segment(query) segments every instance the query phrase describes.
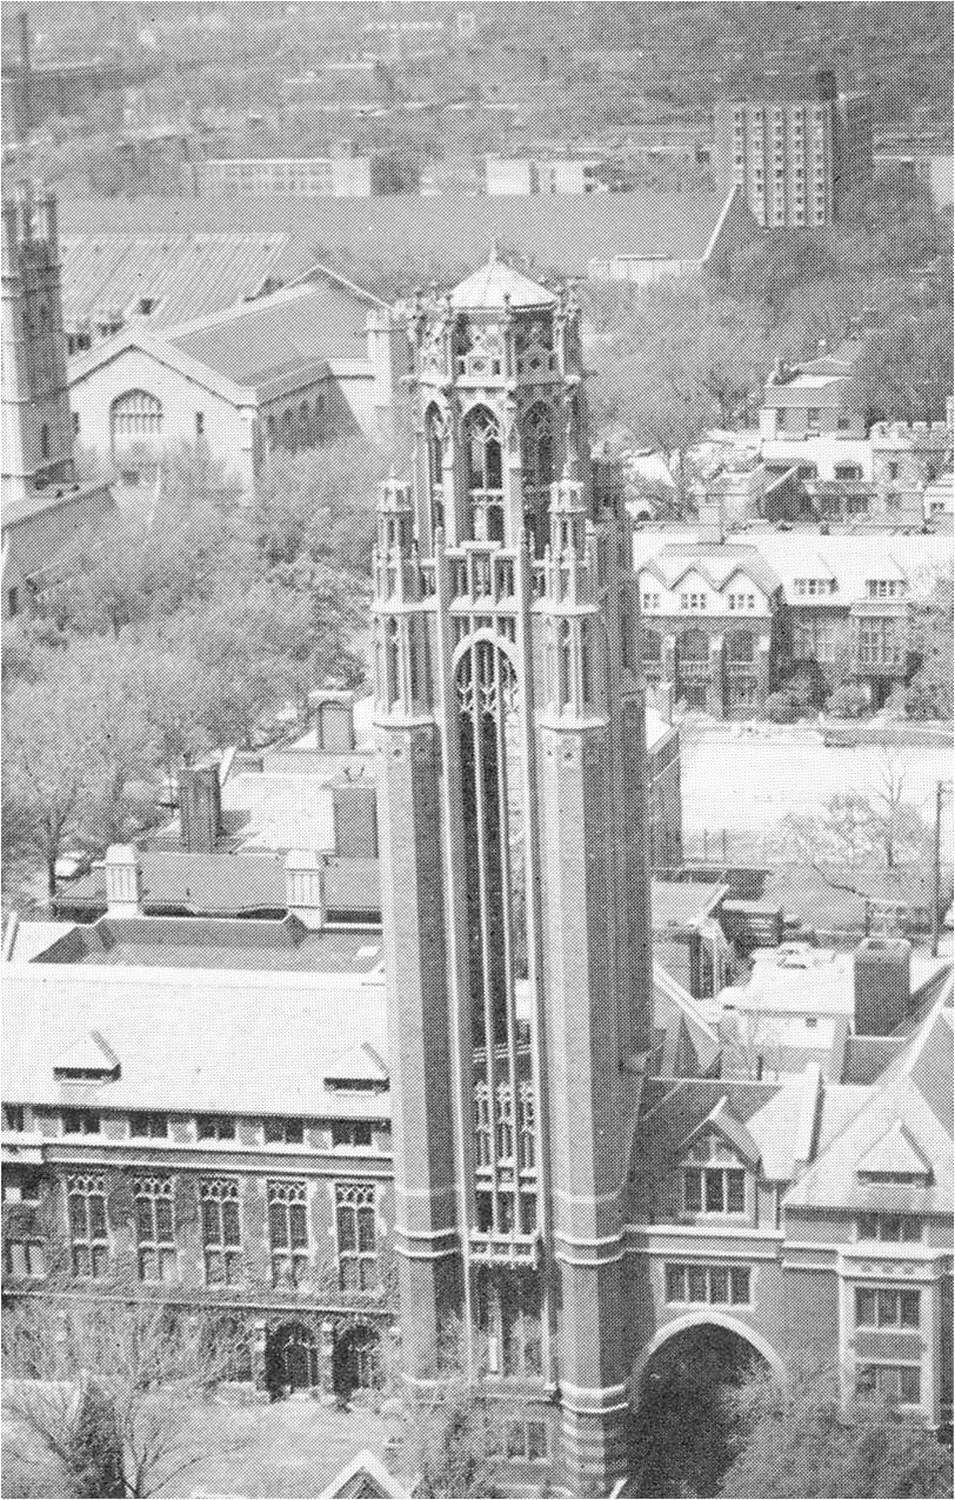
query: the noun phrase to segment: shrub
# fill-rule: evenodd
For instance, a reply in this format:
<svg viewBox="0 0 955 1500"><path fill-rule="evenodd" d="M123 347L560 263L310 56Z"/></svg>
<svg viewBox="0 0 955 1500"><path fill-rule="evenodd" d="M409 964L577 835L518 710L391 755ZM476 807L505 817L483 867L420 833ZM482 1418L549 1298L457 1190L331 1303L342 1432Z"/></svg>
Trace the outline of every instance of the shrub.
<svg viewBox="0 0 955 1500"><path fill-rule="evenodd" d="M766 715L772 722L780 724L787 724L795 722L800 716L802 706L797 698L789 690L780 690L768 695L765 704Z"/></svg>
<svg viewBox="0 0 955 1500"><path fill-rule="evenodd" d="M836 688L830 696L826 706L829 713L837 717L852 719L858 718L865 714L869 707L868 695L862 687L852 684L843 684Z"/></svg>

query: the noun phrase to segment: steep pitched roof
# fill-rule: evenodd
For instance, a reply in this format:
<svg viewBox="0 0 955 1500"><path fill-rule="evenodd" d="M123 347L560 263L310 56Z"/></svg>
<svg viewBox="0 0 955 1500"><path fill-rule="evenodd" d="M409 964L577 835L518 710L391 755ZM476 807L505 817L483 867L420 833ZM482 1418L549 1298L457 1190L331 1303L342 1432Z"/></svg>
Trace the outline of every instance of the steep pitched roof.
<svg viewBox="0 0 955 1500"><path fill-rule="evenodd" d="M461 310L483 309L502 310L508 306L518 309L547 309L555 307L558 299L553 293L498 259L495 249L489 260L455 287L451 293L451 306Z"/></svg>
<svg viewBox="0 0 955 1500"><path fill-rule="evenodd" d="M739 1154L743 1159L755 1167L760 1159L759 1149L751 1134L730 1108L728 1095L724 1095L704 1119L697 1124L680 1144L679 1150L684 1151L697 1139L711 1130L717 1131Z"/></svg>
<svg viewBox="0 0 955 1500"><path fill-rule="evenodd" d="M365 321L368 311L381 305L375 297L331 280L323 279L306 282L204 318L166 329L165 337L187 356L240 384L255 385L276 372L309 363L337 359L364 360L367 356Z"/></svg>
<svg viewBox="0 0 955 1500"><path fill-rule="evenodd" d="M151 305L152 311L141 319L147 327L158 330L255 296L276 272L289 243L289 235L278 228L257 233L235 232L225 220L214 233L184 231L181 200L169 200L173 206L162 229L151 227L148 214L121 216L115 213L64 209L60 241L64 313L67 327L91 318L108 307L133 316L140 305Z"/></svg>
<svg viewBox="0 0 955 1500"><path fill-rule="evenodd" d="M903 1052L867 1092L868 1102L832 1141L785 1197L786 1206L798 1208L833 1207L895 1211L950 1213L953 1205L952 1084L953 1046L950 991L939 998ZM871 1172L909 1171L898 1167L877 1168L863 1165L880 1159L919 1160L931 1163L933 1178L899 1183L872 1181Z"/></svg>

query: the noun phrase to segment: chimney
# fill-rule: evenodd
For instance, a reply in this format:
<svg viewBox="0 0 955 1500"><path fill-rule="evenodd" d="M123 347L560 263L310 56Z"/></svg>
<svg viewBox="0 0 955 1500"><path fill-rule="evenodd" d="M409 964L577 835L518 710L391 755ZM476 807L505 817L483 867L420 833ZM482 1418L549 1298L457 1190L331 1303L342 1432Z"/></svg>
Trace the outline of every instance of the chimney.
<svg viewBox="0 0 955 1500"><path fill-rule="evenodd" d="M899 938L867 937L860 943L854 954L854 1034L865 1036L883 1036L891 1034L908 1016L911 993L910 965L911 945L907 940Z"/></svg>
<svg viewBox="0 0 955 1500"><path fill-rule="evenodd" d="M353 694L349 691L324 690L313 696L315 729L318 749L334 753L345 753L353 751L355 747L354 713Z"/></svg>
<svg viewBox="0 0 955 1500"><path fill-rule="evenodd" d="M218 765L183 767L179 780L180 833L182 848L189 853L212 853L216 850L221 824L221 793Z"/></svg>
<svg viewBox="0 0 955 1500"><path fill-rule="evenodd" d="M721 497L708 495L699 503L699 516L698 539L701 544L720 545L725 541L724 517Z"/></svg>
<svg viewBox="0 0 955 1500"><path fill-rule="evenodd" d="M323 857L314 850L291 850L285 859L286 885L286 903L288 911L311 930L321 931L326 922L325 885L325 863Z"/></svg>
<svg viewBox="0 0 955 1500"><path fill-rule="evenodd" d="M141 871L136 851L131 845L116 845L107 848L104 865L106 889L107 916L115 918L142 916L141 889Z"/></svg>

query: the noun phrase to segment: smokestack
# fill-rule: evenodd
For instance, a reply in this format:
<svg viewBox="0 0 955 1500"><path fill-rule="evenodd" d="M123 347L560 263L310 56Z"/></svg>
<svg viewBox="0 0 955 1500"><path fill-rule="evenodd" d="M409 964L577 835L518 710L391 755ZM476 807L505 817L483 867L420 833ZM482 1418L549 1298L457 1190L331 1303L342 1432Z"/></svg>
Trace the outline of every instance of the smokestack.
<svg viewBox="0 0 955 1500"><path fill-rule="evenodd" d="M906 939L870 937L860 943L854 954L854 1031L857 1036L885 1036L891 1034L907 1018L911 995L910 961L912 947Z"/></svg>

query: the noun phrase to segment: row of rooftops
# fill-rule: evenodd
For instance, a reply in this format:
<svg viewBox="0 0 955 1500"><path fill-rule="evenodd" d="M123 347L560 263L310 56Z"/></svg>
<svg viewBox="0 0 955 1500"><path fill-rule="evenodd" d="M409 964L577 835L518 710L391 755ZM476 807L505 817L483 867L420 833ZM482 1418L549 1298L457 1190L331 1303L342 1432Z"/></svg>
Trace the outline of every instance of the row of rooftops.
<svg viewBox="0 0 955 1500"><path fill-rule="evenodd" d="M905 597L916 600L931 593L938 578L951 566L951 539L946 535L871 530L863 534L851 528L824 532L818 527L796 526L783 531L766 527L728 533L723 541L698 525L648 526L635 529L633 546L634 566L648 582L651 575L670 591L691 571L701 574L716 592L721 592L737 573L751 580L767 602L779 591L788 605L844 609L871 597L870 583L893 582L904 586ZM809 580L826 580L831 588L809 594L800 585Z"/></svg>
<svg viewBox="0 0 955 1500"><path fill-rule="evenodd" d="M191 967L190 975L161 961L171 927L213 929L193 918L171 923L149 918L130 924L111 920L95 940L86 932L80 938L92 961L51 961L51 952L7 965L8 1029L4 1060L4 1098L34 1106L266 1116L387 1120L390 1115L386 1000L383 974L370 953L364 973L323 972L317 969ZM892 1037L855 1038L836 1077L810 1057L801 1070L773 1079L718 1077L720 1040L695 1004L670 981L657 988L657 1024L669 1037L656 1059L686 1057L685 1040L697 1058L697 1077L651 1075L644 1085L635 1174L651 1173L701 1129L715 1128L767 1180L790 1184L784 1206L942 1213L951 1210L952 1013L950 965L936 976L935 998L906 1018ZM130 940L135 926L157 929L146 961L129 967L102 963L95 945Z"/></svg>

